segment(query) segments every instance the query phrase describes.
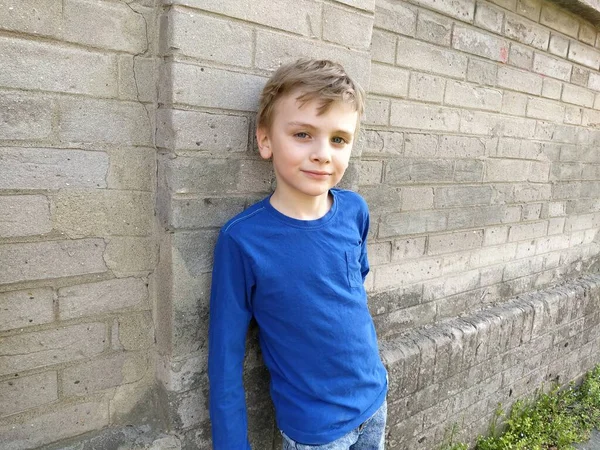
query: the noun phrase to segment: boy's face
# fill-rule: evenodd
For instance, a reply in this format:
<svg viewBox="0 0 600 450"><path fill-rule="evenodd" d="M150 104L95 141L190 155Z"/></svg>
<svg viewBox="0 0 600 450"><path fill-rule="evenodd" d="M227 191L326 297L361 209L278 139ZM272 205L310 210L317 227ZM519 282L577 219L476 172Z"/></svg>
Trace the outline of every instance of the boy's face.
<svg viewBox="0 0 600 450"><path fill-rule="evenodd" d="M358 114L349 103L335 102L323 113L319 115L320 100L312 100L301 105L296 99L302 93L297 91L278 100L276 104L270 129L261 128L257 130L257 138L260 154L265 159L272 158L277 181L276 194L281 198L301 200L322 196L327 197L329 189L340 181L348 165L358 118Z"/></svg>

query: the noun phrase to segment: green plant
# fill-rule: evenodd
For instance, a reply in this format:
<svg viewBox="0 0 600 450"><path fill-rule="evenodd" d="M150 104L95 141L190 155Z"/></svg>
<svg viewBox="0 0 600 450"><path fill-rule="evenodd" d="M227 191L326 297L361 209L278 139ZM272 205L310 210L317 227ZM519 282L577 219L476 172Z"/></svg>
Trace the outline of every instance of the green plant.
<svg viewBox="0 0 600 450"><path fill-rule="evenodd" d="M490 437L479 437L476 450L564 450L573 449L572 443L583 441L587 439L592 428L600 426L600 364L586 375L580 386L576 387L572 384L565 388L561 389L557 386L548 393L539 394L533 401L518 400L514 405L506 421L505 431L501 434L497 432L497 422L505 416L500 408L492 422Z"/></svg>
<svg viewBox="0 0 600 450"><path fill-rule="evenodd" d="M468 450L468 445L463 443L454 442L455 437L458 431L458 426L455 422L450 429L445 431L444 435L444 439L439 449L440 450Z"/></svg>

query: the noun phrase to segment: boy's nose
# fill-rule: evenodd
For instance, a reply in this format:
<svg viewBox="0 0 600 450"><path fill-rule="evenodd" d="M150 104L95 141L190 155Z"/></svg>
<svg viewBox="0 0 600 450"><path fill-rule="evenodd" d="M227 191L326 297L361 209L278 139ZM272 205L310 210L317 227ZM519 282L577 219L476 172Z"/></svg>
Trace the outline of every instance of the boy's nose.
<svg viewBox="0 0 600 450"><path fill-rule="evenodd" d="M328 141L324 142L319 141L315 143L315 147L313 150L313 154L311 155L311 159L322 162L322 163L326 163L331 161L331 147Z"/></svg>

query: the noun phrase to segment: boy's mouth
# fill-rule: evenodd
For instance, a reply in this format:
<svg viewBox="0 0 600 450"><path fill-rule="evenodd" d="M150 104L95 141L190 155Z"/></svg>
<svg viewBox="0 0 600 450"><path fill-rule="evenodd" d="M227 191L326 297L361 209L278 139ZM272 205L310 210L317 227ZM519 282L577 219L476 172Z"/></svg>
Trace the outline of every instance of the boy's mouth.
<svg viewBox="0 0 600 450"><path fill-rule="evenodd" d="M302 170L302 172L306 174L308 177L318 179L324 179L328 178L331 174L331 173L323 171Z"/></svg>

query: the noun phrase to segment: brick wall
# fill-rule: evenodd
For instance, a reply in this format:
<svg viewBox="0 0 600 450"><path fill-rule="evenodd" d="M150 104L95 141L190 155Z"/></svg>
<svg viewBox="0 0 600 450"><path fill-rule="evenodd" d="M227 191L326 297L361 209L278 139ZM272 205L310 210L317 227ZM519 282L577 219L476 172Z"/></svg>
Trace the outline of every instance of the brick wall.
<svg viewBox="0 0 600 450"><path fill-rule="evenodd" d="M151 275L157 260L154 218L156 160L153 128L155 101L153 32L155 12L152 1L119 2L75 0L8 0L0 2L0 239L0 447L4 449L29 449L112 425L131 422L152 423L155 409L148 407L144 413L132 412L141 405L152 405L154 383L152 306L154 298Z"/></svg>
<svg viewBox="0 0 600 450"><path fill-rule="evenodd" d="M304 55L339 60L368 90L367 116L342 186L358 190L368 201L372 215L369 254L372 270L367 280L370 306L381 342L382 354L391 375L388 448L433 449L453 422L460 422L466 439L484 431L498 400L507 404L539 387L542 381L574 379L598 361L600 281L594 276L570 281L598 270L600 214L600 40L594 23L598 12L580 2L567 3L577 14L547 0L289 0L276 1L136 0L127 3L109 0L6 0L0 4L0 53L7 68L0 75L0 234L0 444L11 449L34 448L65 439L95 439L92 432L133 424L176 433L181 448L211 449L207 405L206 346L212 253L218 229L226 220L272 190L274 178L270 165L259 158L253 136L258 93L276 66ZM268 394L268 377L259 355L254 328L249 336L245 371L251 436L255 450L277 448L278 437ZM132 442L125 432L111 441ZM110 445L93 440L93 449Z"/></svg>

